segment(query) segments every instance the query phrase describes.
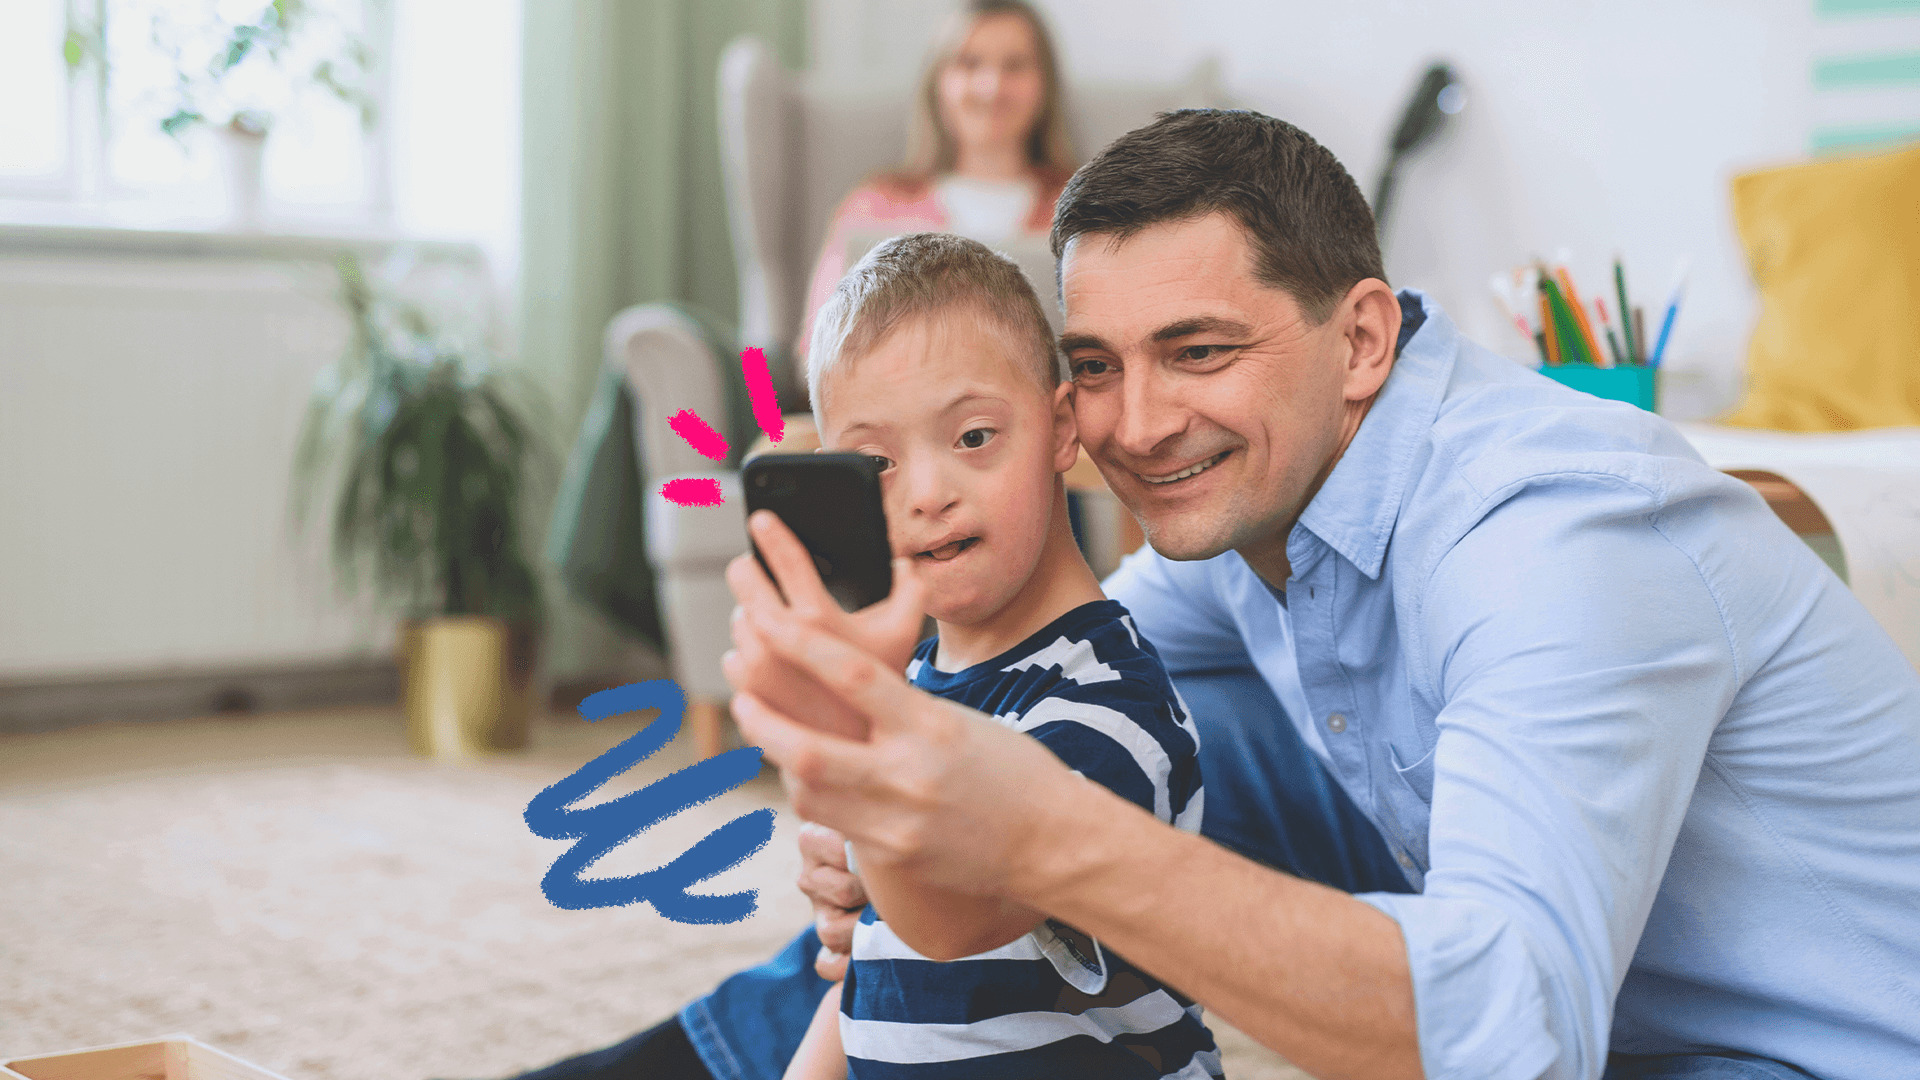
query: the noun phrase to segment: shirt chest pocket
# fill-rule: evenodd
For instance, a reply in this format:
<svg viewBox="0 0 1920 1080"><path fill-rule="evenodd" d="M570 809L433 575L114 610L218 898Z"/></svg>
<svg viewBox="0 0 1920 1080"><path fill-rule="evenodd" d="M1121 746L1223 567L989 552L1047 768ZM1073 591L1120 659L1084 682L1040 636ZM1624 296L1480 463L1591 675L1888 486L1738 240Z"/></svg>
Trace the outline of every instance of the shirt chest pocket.
<svg viewBox="0 0 1920 1080"><path fill-rule="evenodd" d="M1431 748L1409 764L1405 759L1411 756L1392 744L1388 744L1388 766L1380 785L1383 815L1391 842L1411 859L1423 874L1428 868L1428 830L1433 783L1434 752Z"/></svg>

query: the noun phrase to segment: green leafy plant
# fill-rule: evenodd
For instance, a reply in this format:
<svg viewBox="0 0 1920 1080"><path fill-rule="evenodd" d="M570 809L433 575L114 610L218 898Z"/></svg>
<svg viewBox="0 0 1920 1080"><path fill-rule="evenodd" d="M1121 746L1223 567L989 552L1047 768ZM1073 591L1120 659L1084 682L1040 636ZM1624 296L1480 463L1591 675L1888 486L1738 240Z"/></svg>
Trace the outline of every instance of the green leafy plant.
<svg viewBox="0 0 1920 1080"><path fill-rule="evenodd" d="M412 618L483 613L519 621L539 618L541 586L527 556L523 509L548 463L506 374L473 347L454 345L418 307L387 294L370 283L357 259L344 255L338 264L342 299L352 321L353 337L346 354L318 379L304 420L295 462L295 510L303 522L325 479L338 478L332 505L332 553L342 585L351 590L370 584L378 600Z"/></svg>
<svg viewBox="0 0 1920 1080"><path fill-rule="evenodd" d="M164 133L179 138L199 123L227 127L243 135L266 135L278 113L304 88L314 86L357 110L364 127L373 127L377 107L370 85L376 61L365 41L323 6L304 0L271 0L250 19L239 21L224 17L217 4L202 0L196 15L192 5L154 4L127 3L115 18L147 17L151 47L169 58L175 71L171 87L150 89L168 103L158 124ZM89 63L107 65L105 27L73 17L61 49L68 65L77 69Z"/></svg>

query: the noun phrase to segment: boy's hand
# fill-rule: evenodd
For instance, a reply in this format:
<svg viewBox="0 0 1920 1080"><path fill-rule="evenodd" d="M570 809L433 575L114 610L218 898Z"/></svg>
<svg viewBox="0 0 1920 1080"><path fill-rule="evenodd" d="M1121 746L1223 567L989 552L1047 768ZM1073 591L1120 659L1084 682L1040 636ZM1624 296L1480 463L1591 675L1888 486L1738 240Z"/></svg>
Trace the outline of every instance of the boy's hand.
<svg viewBox="0 0 1920 1080"><path fill-rule="evenodd" d="M845 612L826 590L807 550L775 514L761 510L749 517L749 531L775 577L771 581L750 553L731 562L726 577L740 607L736 617L760 610L780 610L813 629L833 635L870 654L895 672L903 669L910 660L924 621L925 589L909 556L893 559L893 588L887 599L854 613ZM815 681L788 665L758 655L757 642L735 633L736 652L723 664L736 690L750 690L814 726L853 738L865 738L865 724L822 709L833 700ZM744 671L778 669L778 685L743 686L737 676Z"/></svg>
<svg viewBox="0 0 1920 1080"><path fill-rule="evenodd" d="M862 880L848 870L845 841L841 834L825 826L809 822L801 825L798 838L803 864L796 884L813 903L816 927L822 946L815 963L815 971L824 979L837 982L845 977L855 925L868 900Z"/></svg>

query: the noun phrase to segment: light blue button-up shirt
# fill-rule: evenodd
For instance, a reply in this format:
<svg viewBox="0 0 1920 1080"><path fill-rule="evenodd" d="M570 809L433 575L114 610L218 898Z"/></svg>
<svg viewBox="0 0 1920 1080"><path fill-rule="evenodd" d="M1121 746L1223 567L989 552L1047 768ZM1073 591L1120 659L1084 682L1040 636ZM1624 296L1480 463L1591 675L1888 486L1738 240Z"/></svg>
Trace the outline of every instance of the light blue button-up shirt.
<svg viewBox="0 0 1920 1080"><path fill-rule="evenodd" d="M1609 1050L1644 1054L1733 1049L1781 1060L1831 1080L1920 1076L1920 677L1847 589L1746 484L1711 470L1669 425L1647 412L1574 392L1464 340L1432 302L1353 441L1291 533L1283 599L1234 554L1175 564L1144 549L1108 582L1176 673L1250 658L1340 784L1379 826L1417 893L1361 895L1400 924L1409 954L1424 1067L1429 1078L1598 1078Z"/></svg>

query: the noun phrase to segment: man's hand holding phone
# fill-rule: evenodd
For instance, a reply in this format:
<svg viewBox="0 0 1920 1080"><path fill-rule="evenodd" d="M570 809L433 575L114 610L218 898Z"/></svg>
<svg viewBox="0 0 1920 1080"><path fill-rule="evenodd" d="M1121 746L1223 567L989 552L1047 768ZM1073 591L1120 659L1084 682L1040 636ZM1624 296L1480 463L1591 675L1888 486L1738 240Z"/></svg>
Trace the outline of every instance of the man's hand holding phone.
<svg viewBox="0 0 1920 1080"><path fill-rule="evenodd" d="M911 658L924 621L925 588L909 556L892 559L892 590L885 599L855 612L846 612L827 590L808 550L776 514L762 510L749 516L748 531L774 577L770 580L752 554L739 556L728 566L727 579L738 604L733 626L735 649L725 660L725 671L737 690L746 690L785 713L814 727L850 739L865 740L867 721L835 706L836 696L826 692L813 678L773 658L743 615L757 606L782 607L814 629L848 642L898 672ZM742 684L748 671L778 673L753 685Z"/></svg>

